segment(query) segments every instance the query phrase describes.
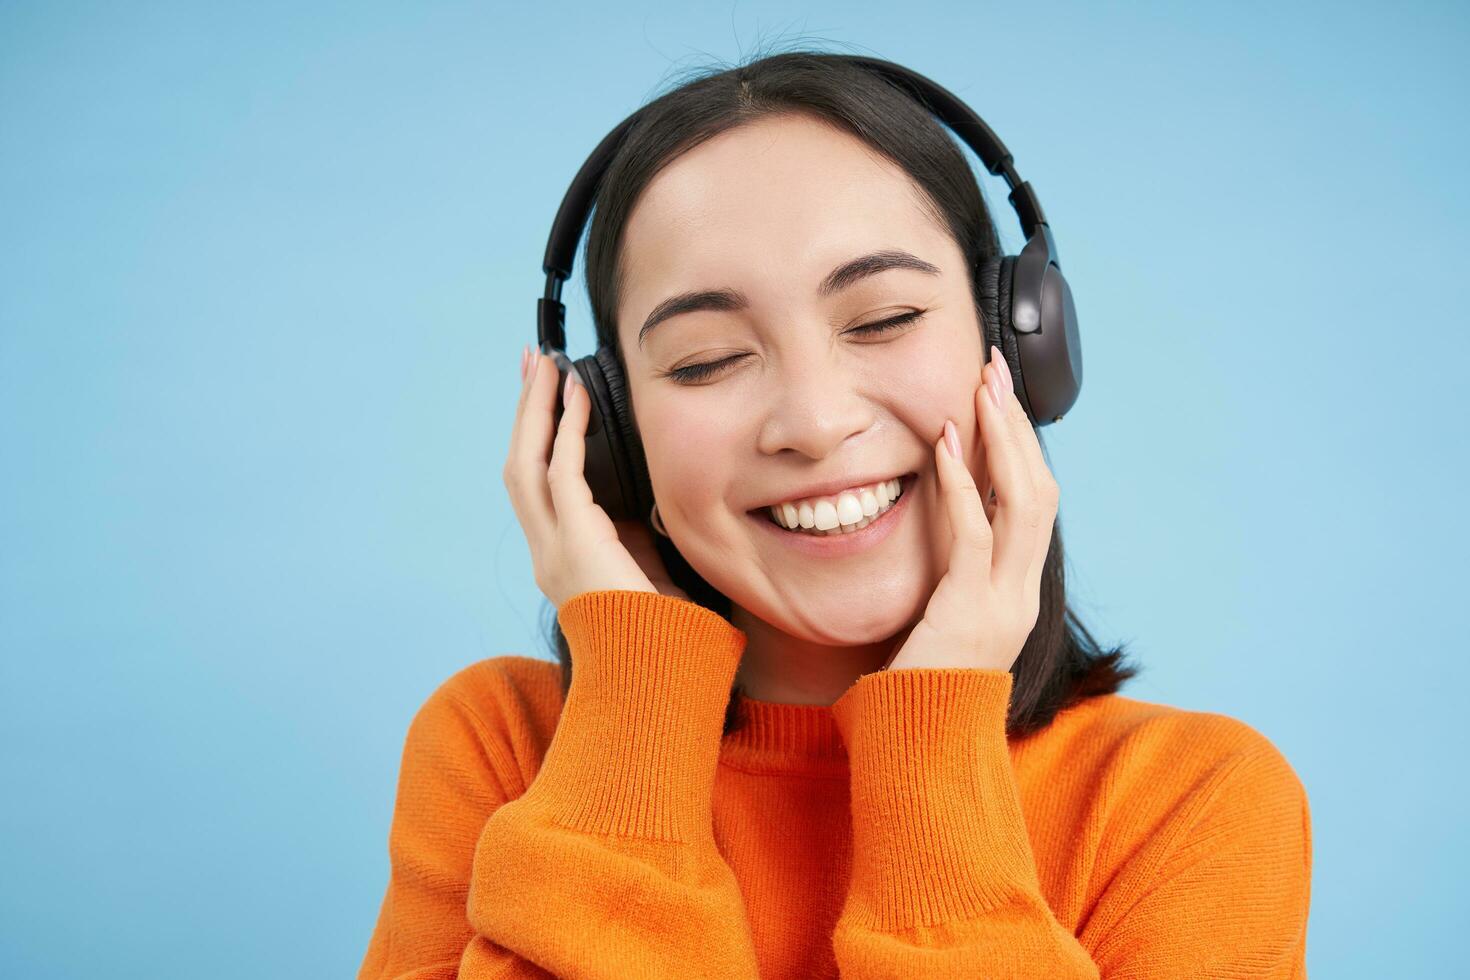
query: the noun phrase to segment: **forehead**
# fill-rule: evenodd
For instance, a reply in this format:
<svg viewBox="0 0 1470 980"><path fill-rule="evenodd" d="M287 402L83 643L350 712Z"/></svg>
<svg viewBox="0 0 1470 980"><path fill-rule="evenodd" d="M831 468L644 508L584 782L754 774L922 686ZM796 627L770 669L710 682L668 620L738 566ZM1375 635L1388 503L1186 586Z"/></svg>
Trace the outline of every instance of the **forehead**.
<svg viewBox="0 0 1470 980"><path fill-rule="evenodd" d="M920 248L944 234L925 207L922 191L900 167L854 136L810 115L786 114L764 118L724 132L676 158L653 178L640 196L624 228L620 261L623 273L622 311L639 317L670 291L731 285L758 293L760 282L774 288L795 281L807 294L835 263L878 246Z"/></svg>

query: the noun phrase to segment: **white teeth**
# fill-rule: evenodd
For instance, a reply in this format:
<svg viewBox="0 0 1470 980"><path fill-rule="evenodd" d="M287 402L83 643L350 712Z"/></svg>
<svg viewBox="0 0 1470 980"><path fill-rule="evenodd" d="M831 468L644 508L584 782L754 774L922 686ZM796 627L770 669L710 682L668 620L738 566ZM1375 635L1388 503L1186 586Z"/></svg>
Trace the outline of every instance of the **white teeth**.
<svg viewBox="0 0 1470 980"><path fill-rule="evenodd" d="M901 478L895 478L856 492L844 491L833 500L804 501L798 504L782 503L768 507L768 512L775 523L789 530L800 530L820 534L842 534L861 529L890 507L901 491Z"/></svg>

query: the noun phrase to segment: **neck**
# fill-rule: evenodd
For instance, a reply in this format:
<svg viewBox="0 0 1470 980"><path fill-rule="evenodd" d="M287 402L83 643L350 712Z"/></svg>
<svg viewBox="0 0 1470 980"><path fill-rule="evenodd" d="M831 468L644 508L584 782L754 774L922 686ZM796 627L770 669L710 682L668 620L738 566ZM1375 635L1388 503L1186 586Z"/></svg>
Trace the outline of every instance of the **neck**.
<svg viewBox="0 0 1470 980"><path fill-rule="evenodd" d="M804 640L785 633L734 603L731 609L731 623L747 634L747 642L736 676L745 696L759 700L802 705L832 705L862 675L883 669L894 651L899 649L912 627L895 636L876 643L856 646L830 646Z"/></svg>

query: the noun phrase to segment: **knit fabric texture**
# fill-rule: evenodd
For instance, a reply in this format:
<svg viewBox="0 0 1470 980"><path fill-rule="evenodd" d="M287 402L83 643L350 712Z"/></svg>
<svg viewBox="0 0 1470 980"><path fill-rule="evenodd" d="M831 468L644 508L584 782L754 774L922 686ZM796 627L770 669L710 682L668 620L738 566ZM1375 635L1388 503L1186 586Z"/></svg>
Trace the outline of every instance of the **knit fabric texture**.
<svg viewBox="0 0 1470 980"><path fill-rule="evenodd" d="M864 978L1303 978L1312 855L1308 800L1297 774L1269 740L1241 720L1109 694L1067 708L1037 734L1006 738L1011 673L979 668L904 669L863 674L831 707L737 698L738 729L722 737L725 710L747 636L719 616L690 601L648 592L606 589L573 595L557 612L573 656L573 680L563 701L558 664L517 654L488 658L457 672L428 697L407 728L388 843L388 883L358 978Z"/></svg>

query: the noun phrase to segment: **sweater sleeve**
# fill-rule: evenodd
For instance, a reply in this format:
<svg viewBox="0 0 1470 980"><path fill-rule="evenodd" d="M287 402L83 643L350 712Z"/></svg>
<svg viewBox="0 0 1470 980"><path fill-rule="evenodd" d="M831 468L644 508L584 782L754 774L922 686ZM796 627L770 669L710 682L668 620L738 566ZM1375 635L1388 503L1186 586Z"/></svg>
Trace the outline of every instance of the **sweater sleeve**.
<svg viewBox="0 0 1470 980"><path fill-rule="evenodd" d="M1009 672L967 668L914 668L863 675L833 707L850 753L854 857L850 890L832 936L842 977L1047 977L1052 978L1245 976L1271 978L1302 978L1310 857L1304 793L1294 775L1259 760L1280 757L1271 749L1240 754L1172 809L1169 821L1153 835L1168 854L1117 876L1079 939L1055 917L1041 890L1004 731L1013 677ZM1157 846L1139 849L1139 855L1158 855Z"/></svg>
<svg viewBox="0 0 1470 980"><path fill-rule="evenodd" d="M433 692L413 717L405 739L388 842L389 880L358 976L360 980L379 980L411 976L419 980L455 978L459 961L473 933L464 915L474 846L486 819L522 784L515 767L482 720L446 683Z"/></svg>
<svg viewBox="0 0 1470 980"><path fill-rule="evenodd" d="M521 796L492 807L470 849L452 861L436 860L411 843L395 858L395 874L434 894L434 912L417 926L412 957L387 948L362 976L487 978L757 977L756 955L738 883L714 842L712 798L726 706L746 635L716 614L688 600L633 590L600 590L573 595L557 612L575 664L572 681L552 739L535 777ZM402 839L442 837L445 822L461 827L484 812L475 778L416 766L416 779L449 780L457 786L431 806L399 806ZM416 904L390 892L383 915L406 930ZM457 942L460 953L449 963L444 951Z"/></svg>

